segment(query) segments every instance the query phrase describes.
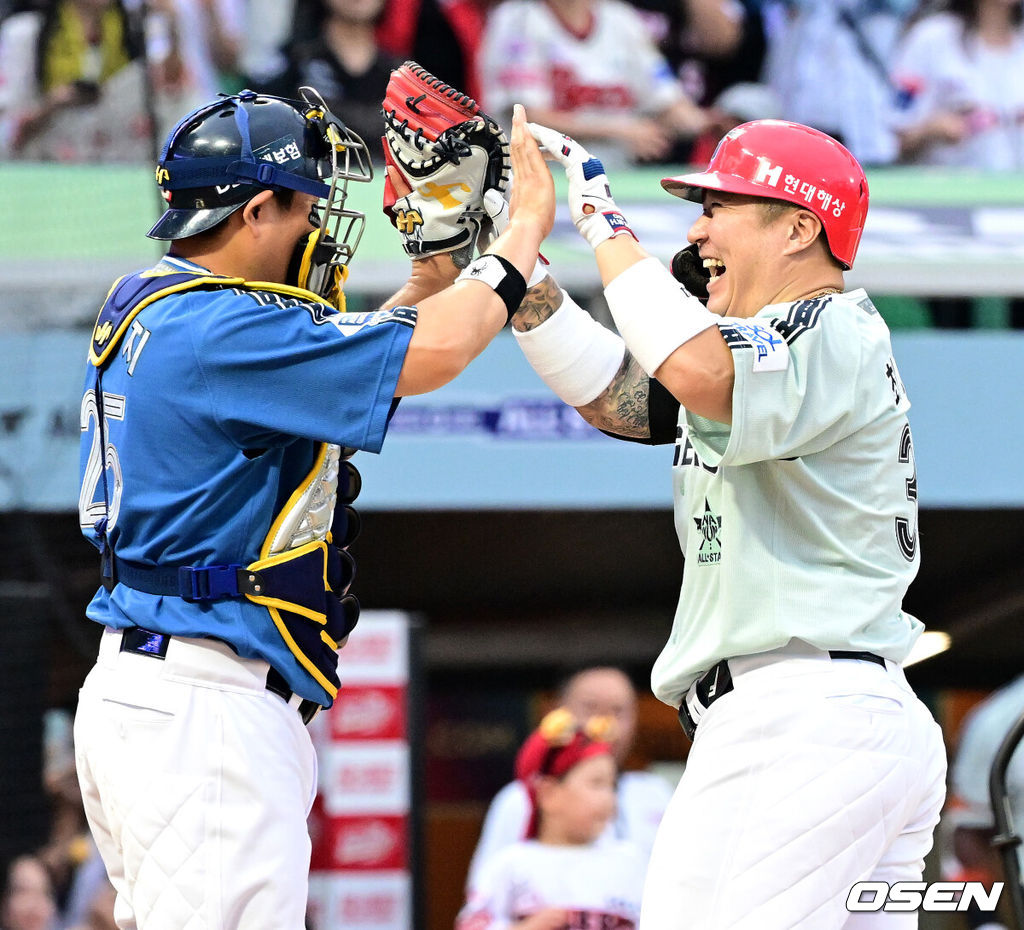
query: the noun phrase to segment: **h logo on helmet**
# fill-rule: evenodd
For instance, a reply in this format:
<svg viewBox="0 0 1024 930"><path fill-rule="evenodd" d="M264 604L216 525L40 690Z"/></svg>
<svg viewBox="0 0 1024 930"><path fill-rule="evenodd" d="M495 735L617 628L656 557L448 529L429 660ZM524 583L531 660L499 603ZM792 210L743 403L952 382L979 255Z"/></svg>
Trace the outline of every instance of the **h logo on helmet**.
<svg viewBox="0 0 1024 930"><path fill-rule="evenodd" d="M754 183L770 183L772 187L777 187L781 176L782 166L780 165L773 166L771 161L767 158L763 156L757 156L758 167L753 179Z"/></svg>

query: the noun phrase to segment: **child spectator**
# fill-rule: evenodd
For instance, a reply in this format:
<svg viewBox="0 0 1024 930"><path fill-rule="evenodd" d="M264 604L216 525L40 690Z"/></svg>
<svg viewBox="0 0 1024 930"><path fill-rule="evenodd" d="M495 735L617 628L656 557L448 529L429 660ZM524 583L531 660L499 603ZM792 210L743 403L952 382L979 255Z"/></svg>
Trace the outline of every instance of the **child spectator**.
<svg viewBox="0 0 1024 930"><path fill-rule="evenodd" d="M516 763L516 776L527 788L532 808L526 839L500 850L486 862L477 879L471 883L467 901L456 922L456 930L566 930L599 926L613 930L636 930L644 875L644 859L638 848L629 842L599 843L598 839L614 815L616 769L610 737L611 720L592 717L581 730L576 718L563 707L549 713L521 748Z"/></svg>
<svg viewBox="0 0 1024 930"><path fill-rule="evenodd" d="M602 841L627 840L638 847L645 858L649 856L658 826L672 794L672 785L660 775L645 771L621 771L633 749L636 732L638 697L630 679L622 669L606 666L592 666L576 671L563 682L558 693L558 705L569 711L576 719L585 721L593 717L610 718L614 724L611 741L613 757L620 770L616 783L616 811L601 837ZM485 863L501 849L524 838L529 824L532 806L527 785L515 779L500 790L489 806L467 876L467 888L473 886Z"/></svg>

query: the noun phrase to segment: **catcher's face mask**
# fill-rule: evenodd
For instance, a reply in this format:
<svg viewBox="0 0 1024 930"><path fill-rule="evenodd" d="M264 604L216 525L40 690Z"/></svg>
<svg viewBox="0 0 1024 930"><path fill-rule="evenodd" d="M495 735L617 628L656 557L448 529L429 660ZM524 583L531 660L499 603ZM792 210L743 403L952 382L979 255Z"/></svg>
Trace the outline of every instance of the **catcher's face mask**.
<svg viewBox="0 0 1024 930"><path fill-rule="evenodd" d="M296 245L289 268L288 283L311 290L339 309L344 310L343 285L348 273L348 265L360 241L365 223L365 214L344 208L349 181L370 181L373 177L373 168L365 143L331 114L319 93L310 87L302 87L299 92L307 106L304 116L306 123L304 146L306 153L316 160L322 180L330 186L326 197L311 210L310 221L316 228Z"/></svg>
<svg viewBox="0 0 1024 930"><path fill-rule="evenodd" d="M222 98L187 115L173 129L160 156L155 176L169 207L147 235L158 240L179 240L211 230L262 190L293 190L313 195L320 200L309 221L316 229L297 247L288 283L304 287L338 305L346 266L359 242L365 218L362 213L344 209L349 181L372 181L373 173L368 151L362 140L329 112L321 96L313 88L303 87L301 101L258 94L248 89Z"/></svg>

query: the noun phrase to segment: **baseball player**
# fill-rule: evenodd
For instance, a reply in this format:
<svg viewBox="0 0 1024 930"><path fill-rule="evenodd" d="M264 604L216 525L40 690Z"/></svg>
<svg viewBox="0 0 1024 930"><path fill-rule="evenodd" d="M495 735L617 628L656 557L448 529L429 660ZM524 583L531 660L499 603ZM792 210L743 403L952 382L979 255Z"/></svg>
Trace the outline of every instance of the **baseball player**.
<svg viewBox="0 0 1024 930"><path fill-rule="evenodd" d="M584 669L572 675L560 689L559 704L580 720L605 716L616 723L610 739L615 760L621 767L632 747L636 726L636 692L628 676L618 668L598 666ZM625 771L619 773L615 783L616 809L601 837L602 841L628 840L636 845L644 856L649 854L657 828L671 795L671 787L665 779L655 774L642 771ZM486 862L500 850L520 840L526 835L530 816L530 801L524 783L518 779L504 786L491 802L469 870L467 885L471 887Z"/></svg>
<svg viewBox="0 0 1024 930"><path fill-rule="evenodd" d="M883 322L864 290L845 291L843 274L854 261L868 205L867 180L855 159L830 136L797 124L765 119L741 125L722 138L706 171L664 179L667 191L704 205L673 267L706 297L706 306L639 245L614 201L601 163L573 140L543 127L530 126L548 155L566 168L571 214L581 233L592 246L619 336L599 326L549 279L531 290L513 323L522 348L546 383L595 426L628 440L675 444L672 477L677 529L686 562L672 633L652 672L654 693L675 708L693 743L684 775L665 813L651 854L641 920L643 930L742 928L777 930L915 926L915 913L847 913L848 892L857 880L919 880L944 795L945 758L939 728L907 684L900 666L923 627L900 603L918 568L917 485L906 394Z"/></svg>
<svg viewBox="0 0 1024 930"><path fill-rule="evenodd" d="M94 331L82 408L81 528L100 550L102 586L88 607L88 617L104 626L98 660L82 688L75 726L76 757L87 816L117 895L115 919L123 930L195 927L294 930L303 926L310 848L305 822L316 788L316 761L305 724L338 694L337 652L355 623L359 603L348 593L355 565L345 549L354 534L358 475L347 460L354 451L379 452L398 397L432 390L455 377L503 326L527 289L523 278L553 220L554 195L549 173L520 113L513 131L511 162L525 183L513 201L511 227L460 275L443 241L474 220L423 202L395 164L388 181L410 211L418 208L418 254L409 283L382 310L344 314L341 287L364 217L344 207L349 182L371 179L365 145L309 89L301 102L242 91L188 114L169 135L156 172L169 206L148 235L171 244L156 267L118 279L107 298ZM475 116L446 140L460 151L465 192L489 183L489 155L479 146L482 120ZM443 168L445 153L420 131L419 157Z"/></svg>

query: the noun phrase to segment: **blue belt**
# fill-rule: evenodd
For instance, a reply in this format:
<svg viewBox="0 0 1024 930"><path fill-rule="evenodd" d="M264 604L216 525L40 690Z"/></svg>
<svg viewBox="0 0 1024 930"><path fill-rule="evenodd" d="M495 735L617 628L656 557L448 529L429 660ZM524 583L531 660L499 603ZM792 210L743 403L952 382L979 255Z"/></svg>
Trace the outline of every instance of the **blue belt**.
<svg viewBox="0 0 1024 930"><path fill-rule="evenodd" d="M132 562L113 556L114 572L112 583L121 583L135 590L154 595L177 596L191 602L260 594L262 580L258 572L252 571L239 564L200 566L150 566Z"/></svg>
<svg viewBox="0 0 1024 930"><path fill-rule="evenodd" d="M154 632L138 627L129 627L122 631L120 651L138 654L161 660L165 659L172 636ZM295 693L288 685L283 676L272 665L268 671L265 685L266 689L282 698L286 703L290 703ZM303 698L296 708L304 724L307 725L321 708L319 703Z"/></svg>

